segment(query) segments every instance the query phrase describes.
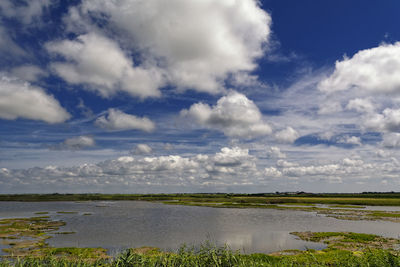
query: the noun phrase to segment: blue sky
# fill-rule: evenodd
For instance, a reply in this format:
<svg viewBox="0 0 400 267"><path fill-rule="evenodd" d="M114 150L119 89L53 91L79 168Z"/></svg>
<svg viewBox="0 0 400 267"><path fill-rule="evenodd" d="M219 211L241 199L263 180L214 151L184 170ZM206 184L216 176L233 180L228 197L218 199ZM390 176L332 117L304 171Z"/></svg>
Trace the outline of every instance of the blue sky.
<svg viewBox="0 0 400 267"><path fill-rule="evenodd" d="M400 191L400 152L400 22L398 1L367 1L209 0L205 1L171 0L63 1L38 0L24 1L2 0L0 7L0 193L61 192L145 193L156 192L259 192L292 191L331 192Z"/></svg>

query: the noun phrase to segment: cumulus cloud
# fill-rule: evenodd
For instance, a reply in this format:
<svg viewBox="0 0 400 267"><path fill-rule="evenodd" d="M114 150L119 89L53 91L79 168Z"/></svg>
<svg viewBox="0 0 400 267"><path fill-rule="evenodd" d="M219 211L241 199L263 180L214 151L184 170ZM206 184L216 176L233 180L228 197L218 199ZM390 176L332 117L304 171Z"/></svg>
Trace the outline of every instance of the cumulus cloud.
<svg viewBox="0 0 400 267"><path fill-rule="evenodd" d="M25 65L17 67L16 67L11 70L10 73L14 76L19 78L30 82L34 82L38 80L40 77L44 77L48 75L48 73L40 68L36 66L32 65Z"/></svg>
<svg viewBox="0 0 400 267"><path fill-rule="evenodd" d="M332 92L353 89L365 90L365 91L381 93L400 93L400 42L392 44L383 44L378 47L362 50L357 53L351 58L345 58L341 61L337 61L335 67L333 74L320 82L318 86L321 91L328 92Z"/></svg>
<svg viewBox="0 0 400 267"><path fill-rule="evenodd" d="M241 164L245 158L249 157L249 153L248 149L242 149L238 147L228 148L229 147L225 147L220 150L222 151L215 154L214 161L215 165L222 166L237 166Z"/></svg>
<svg viewBox="0 0 400 267"><path fill-rule="evenodd" d="M370 113L374 112L375 108L372 102L368 99L363 99L357 98L349 101L346 107L346 109L350 110L354 110L360 113Z"/></svg>
<svg viewBox="0 0 400 267"><path fill-rule="evenodd" d="M264 54L266 45L270 34L271 16L259 7L258 1L252 0L233 1L227 0L194 1L182 0L174 0L166 2L156 0L140 1L133 1L123 0L111 2L107 0L93 1L85 0L78 6L70 9L68 16L64 19L68 29L78 32L107 29L119 33L117 38L123 43L139 54L144 65L160 66L168 82L172 85L182 90L191 89L212 93L220 92L224 81L230 75L241 71L250 72L256 68L256 60ZM96 22L102 20L102 29L96 28Z"/></svg>
<svg viewBox="0 0 400 267"><path fill-rule="evenodd" d="M286 158L286 154L282 152L281 151L279 147L269 147L271 148L267 151L267 155L271 158L279 158L281 159Z"/></svg>
<svg viewBox="0 0 400 267"><path fill-rule="evenodd" d="M64 142L54 147L56 149L79 150L86 148L95 146L95 141L93 137L89 136L78 136L76 137L68 138L64 140Z"/></svg>
<svg viewBox="0 0 400 267"><path fill-rule="evenodd" d="M148 97L155 97L160 95L158 88L161 84L161 77L157 71L140 67L134 67L132 61L120 47L118 43L106 37L96 33L91 33L78 36L75 40L67 40L51 42L46 44L47 50L56 55L62 55L66 61L53 62L50 68L70 84L85 84L87 89L98 92L102 97L110 97L119 91L123 91L135 96L143 98Z"/></svg>
<svg viewBox="0 0 400 267"><path fill-rule="evenodd" d="M289 162L285 160L283 160L281 159L277 161L276 165L279 167L285 167L283 168L292 167L299 166L299 164L297 163Z"/></svg>
<svg viewBox="0 0 400 267"><path fill-rule="evenodd" d="M272 178L281 177L282 175L282 174L279 170L274 167L268 167L270 168L265 168L264 171L265 176L269 177L267 178Z"/></svg>
<svg viewBox="0 0 400 267"><path fill-rule="evenodd" d="M320 105L318 112L318 114L323 115L327 115L336 113L342 111L342 107L340 103L339 102L335 102L329 101Z"/></svg>
<svg viewBox="0 0 400 267"><path fill-rule="evenodd" d="M382 145L385 147L392 148L400 147L400 133L387 133L383 135ZM384 153L380 153L381 156L385 155Z"/></svg>
<svg viewBox="0 0 400 267"><path fill-rule="evenodd" d="M364 125L367 129L372 130L383 132L400 132L400 109L397 109L385 108L381 114L377 113L374 113L369 115L364 118Z"/></svg>
<svg viewBox="0 0 400 267"><path fill-rule="evenodd" d="M319 162L290 160L292 161L279 160L276 166L264 166L265 162L250 154L247 148L233 147L225 147L215 153L203 154L195 154L188 156L175 155L157 156L125 156L92 164L81 164L77 166L66 167L50 166L15 170L4 168L0 169L0 192L11 192L7 189L17 190L27 185L31 188L38 188L39 193L45 190L62 192L91 191L97 192L113 188L119 192L130 192L138 188L144 188L151 192L153 188L160 187L164 190L170 186L176 186L175 188L187 188L191 190L225 188L231 188L231 186L251 186L263 190L270 189L273 184L285 184L293 180L311 187L317 183L336 183L341 182L347 185L376 179L377 175L386 179L397 178L400 170L400 163L395 157L368 162L356 155L342 159Z"/></svg>
<svg viewBox="0 0 400 267"><path fill-rule="evenodd" d="M291 127L287 127L287 128L277 132L276 134L275 132L275 139L280 142L285 143L293 143L299 136L298 132Z"/></svg>
<svg viewBox="0 0 400 267"><path fill-rule="evenodd" d="M371 131L383 133L395 133L400 132L400 109L398 109L398 99L396 96L400 91L400 41L393 44L381 44L380 46L359 51L351 57L336 62L335 68L332 74L322 79L317 86L322 94L328 99L327 106L332 106L339 105L345 109L337 110L334 113L341 112L342 121L346 120L348 125L354 125L363 131ZM346 141L350 141L355 144L359 144L358 140L351 138L354 140L342 140L342 143L349 143ZM339 117L335 113L333 117Z"/></svg>
<svg viewBox="0 0 400 267"><path fill-rule="evenodd" d="M298 177L311 176L332 175L336 175L338 170L340 169L340 165L336 164L327 164L329 165L312 166L314 165L308 166L303 166L289 167L283 168L282 172L286 175L291 176Z"/></svg>
<svg viewBox="0 0 400 267"><path fill-rule="evenodd" d="M362 143L360 137L354 136L346 136L339 138L340 139L336 142L339 143L353 145L362 145Z"/></svg>
<svg viewBox="0 0 400 267"><path fill-rule="evenodd" d="M127 114L117 109L109 108L107 116L102 116L95 120L95 124L100 127L112 131L135 130L139 130L147 132L152 132L155 128L155 124L151 120L146 117L141 118L133 115Z"/></svg>
<svg viewBox="0 0 400 267"><path fill-rule="evenodd" d="M2 0L0 3L0 11L3 16L10 18L15 18L24 24L28 24L42 15L44 10L51 5L51 0L36 0L20 1Z"/></svg>
<svg viewBox="0 0 400 267"><path fill-rule="evenodd" d="M138 144L134 150L133 153L137 155L148 154L150 154L152 152L152 148L146 144Z"/></svg>
<svg viewBox="0 0 400 267"><path fill-rule="evenodd" d="M188 110L182 110L181 113L184 116L188 116L195 119L200 125L211 128L223 131L226 136L234 137L251 138L264 135L268 135L272 132L271 128L267 123L263 121L261 113L256 105L244 95L233 91L226 96L220 98L215 106L210 107L208 104L200 103L193 104Z"/></svg>
<svg viewBox="0 0 400 267"><path fill-rule="evenodd" d="M56 186L64 188L74 186L81 188L95 187L96 189L102 186L122 186L129 190L128 186L147 185L145 186L160 185L198 186L211 185L229 185L234 182L238 184L247 184L255 180L260 177L261 173L257 171L256 164L256 160L253 156L249 155L248 150L236 147L228 148L221 148L221 151L213 155L205 155L199 154L189 157L184 157L177 155L173 155L154 157L144 157L136 158L128 156L120 157L116 159L103 161L96 164L83 164L79 166L67 167L48 166L43 168L39 167L21 170L0 169L0 182L8 184L20 185L27 182L34 186L46 184L46 188ZM13 177L12 181L9 177Z"/></svg>
<svg viewBox="0 0 400 267"><path fill-rule="evenodd" d="M0 118L4 119L13 120L20 118L35 120L41 120L50 123L58 123L63 122L69 119L70 115L59 103L53 96L49 95L40 87L34 86L15 78L11 78L0 74L1 77L0 82Z"/></svg>
<svg viewBox="0 0 400 267"><path fill-rule="evenodd" d="M375 155L379 158L386 158L390 156L391 154L389 152L382 149L379 149L375 151Z"/></svg>

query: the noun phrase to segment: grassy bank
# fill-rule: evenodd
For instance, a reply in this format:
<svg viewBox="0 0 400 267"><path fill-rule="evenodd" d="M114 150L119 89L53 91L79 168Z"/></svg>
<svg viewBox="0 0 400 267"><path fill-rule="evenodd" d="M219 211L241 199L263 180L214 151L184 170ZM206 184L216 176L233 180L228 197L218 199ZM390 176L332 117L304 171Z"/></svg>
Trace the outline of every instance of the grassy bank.
<svg viewBox="0 0 400 267"><path fill-rule="evenodd" d="M43 216L39 217L23 218L1 219L0 222L0 235L1 243L7 247L2 250L8 254L4 257L14 258L29 257L36 258L54 256L68 256L69 259L77 259L82 258L94 260L109 258L106 254L106 250L101 248L56 248L50 247L46 241L53 236L51 234L72 234L75 232L57 232L61 226L65 226L65 222L57 220L52 220L47 216Z"/></svg>
<svg viewBox="0 0 400 267"><path fill-rule="evenodd" d="M17 266L89 266L113 266L117 267L128 266L185 266L189 267L198 266L240 266L244 267L253 266L378 266L400 266L400 257L398 253L392 251L380 249L354 252L345 250L335 250L331 249L324 251L312 251L298 252L292 255L281 255L277 256L262 254L258 254L244 255L224 247L220 248L209 245L203 245L200 249L196 249L183 247L177 252L169 253L150 248L146 249L130 249L123 253L112 259L100 259L93 261L88 261L83 258L77 259L72 259L64 257L52 257L30 258L20 259L13 262L0 262L0 267Z"/></svg>

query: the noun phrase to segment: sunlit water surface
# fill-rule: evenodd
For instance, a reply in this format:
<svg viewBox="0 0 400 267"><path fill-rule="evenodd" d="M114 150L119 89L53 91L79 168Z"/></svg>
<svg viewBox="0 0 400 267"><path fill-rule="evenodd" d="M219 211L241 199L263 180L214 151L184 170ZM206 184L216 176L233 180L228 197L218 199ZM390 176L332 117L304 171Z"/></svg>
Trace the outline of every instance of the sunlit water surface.
<svg viewBox="0 0 400 267"><path fill-rule="evenodd" d="M289 233L295 231L347 231L363 233L369 233L398 238L400 234L400 224L382 221L350 221L320 216L313 212L308 212L285 210L260 209L216 208L166 205L165 204L135 201L118 201L114 202L94 201L87 202L0 202L0 218L43 216L34 213L39 212L48 212L52 219L60 219L68 223L58 231L74 231L76 234L56 235L48 240L49 244L56 247L105 247L112 256L126 248L133 247L152 246L161 248L165 250L175 250L183 244L196 245L208 240L219 245L227 244L234 250L238 249L246 253L260 252L264 253L288 249L322 249L325 245L317 243L301 241ZM59 211L73 211L78 213L70 214L60 214Z"/></svg>

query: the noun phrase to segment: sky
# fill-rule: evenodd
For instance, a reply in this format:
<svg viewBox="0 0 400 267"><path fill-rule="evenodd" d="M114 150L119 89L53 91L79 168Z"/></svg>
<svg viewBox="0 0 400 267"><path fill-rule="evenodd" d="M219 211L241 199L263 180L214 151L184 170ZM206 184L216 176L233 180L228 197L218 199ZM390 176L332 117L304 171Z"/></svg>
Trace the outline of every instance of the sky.
<svg viewBox="0 0 400 267"><path fill-rule="evenodd" d="M135 193L224 192L251 193L285 191L332 192L400 191L400 30L400 1L291 0L84 0L0 0L0 193Z"/></svg>

